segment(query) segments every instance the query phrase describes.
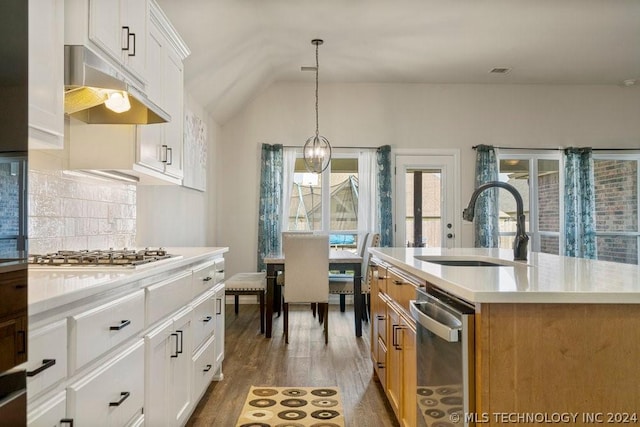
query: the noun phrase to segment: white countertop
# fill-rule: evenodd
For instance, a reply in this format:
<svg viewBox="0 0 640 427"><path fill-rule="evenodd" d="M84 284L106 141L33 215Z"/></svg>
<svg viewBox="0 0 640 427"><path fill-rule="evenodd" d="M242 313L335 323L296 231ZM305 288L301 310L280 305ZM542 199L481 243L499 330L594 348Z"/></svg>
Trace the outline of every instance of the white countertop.
<svg viewBox="0 0 640 427"><path fill-rule="evenodd" d="M147 264L134 268L118 267L51 267L29 266L28 277L28 290L29 312L30 316L101 293L111 291L128 284L171 270L203 261L228 252L228 247L176 247L166 249L168 253L179 256L178 257Z"/></svg>
<svg viewBox="0 0 640 427"><path fill-rule="evenodd" d="M529 253L528 262L513 262L513 250L460 248L454 249L426 248L370 248L370 252L376 257L466 300L477 303L591 303L640 304L640 266L559 256L541 253ZM472 257L476 259L484 257L510 261L516 266L493 267L444 266L415 259L415 255L443 256L462 259Z"/></svg>

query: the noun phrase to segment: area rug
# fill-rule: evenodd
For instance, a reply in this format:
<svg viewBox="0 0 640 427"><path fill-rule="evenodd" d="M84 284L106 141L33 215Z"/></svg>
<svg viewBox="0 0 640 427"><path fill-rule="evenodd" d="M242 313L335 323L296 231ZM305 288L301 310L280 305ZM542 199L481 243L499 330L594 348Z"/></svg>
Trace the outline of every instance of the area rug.
<svg viewBox="0 0 640 427"><path fill-rule="evenodd" d="M251 386L236 427L344 427L345 425L340 393L338 387L261 387Z"/></svg>

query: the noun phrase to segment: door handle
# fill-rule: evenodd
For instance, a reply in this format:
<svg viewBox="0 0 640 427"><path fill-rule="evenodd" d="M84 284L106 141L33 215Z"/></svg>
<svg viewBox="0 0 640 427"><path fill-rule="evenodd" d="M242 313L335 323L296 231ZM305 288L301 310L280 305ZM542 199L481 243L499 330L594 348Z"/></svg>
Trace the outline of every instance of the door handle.
<svg viewBox="0 0 640 427"><path fill-rule="evenodd" d="M212 279L212 277L208 276L202 279L205 282L211 281Z"/></svg>
<svg viewBox="0 0 640 427"><path fill-rule="evenodd" d="M130 37L130 27L126 26L122 26L123 34L123 35L122 39L127 42L126 43L124 47L123 45L121 48L122 51L128 51L130 48L130 41L129 43ZM126 31L126 33L123 32Z"/></svg>
<svg viewBox="0 0 640 427"><path fill-rule="evenodd" d="M217 297L216 302L218 306L217 310L216 315L221 315L221 311L222 303L221 305L222 299Z"/></svg>
<svg viewBox="0 0 640 427"><path fill-rule="evenodd" d="M203 372L208 372L212 367L212 365L208 364L207 364L205 368L204 367Z"/></svg>
<svg viewBox="0 0 640 427"><path fill-rule="evenodd" d="M32 377L37 375L47 369L55 365L57 360L53 359L43 359L42 361L42 365L36 369L32 371L27 371L26 376L28 377Z"/></svg>
<svg viewBox="0 0 640 427"><path fill-rule="evenodd" d="M74 425L74 420L71 418L65 418L60 420L60 424L67 424L70 426L68 427L73 427Z"/></svg>
<svg viewBox="0 0 640 427"><path fill-rule="evenodd" d="M206 323L212 320L212 316L206 316L202 321Z"/></svg>
<svg viewBox="0 0 640 427"><path fill-rule="evenodd" d="M168 159L168 147L166 144L162 144L164 145L161 145L161 162L166 164ZM162 159L162 154L164 154L164 159Z"/></svg>
<svg viewBox="0 0 640 427"><path fill-rule="evenodd" d="M178 351L178 347L176 344L176 354L182 354L183 352L183 331L181 330L176 330L176 334L177 332L180 336L180 348Z"/></svg>
<svg viewBox="0 0 640 427"><path fill-rule="evenodd" d="M128 53L128 56L135 56L136 54L136 34L134 33L130 33L127 38L132 37L133 39L133 47L132 52L134 53ZM129 41L127 41L127 46L129 46Z"/></svg>
<svg viewBox="0 0 640 427"><path fill-rule="evenodd" d="M168 165L172 165L172 149L171 147L167 147L166 152L167 150L167 159L168 159L166 163Z"/></svg>
<svg viewBox="0 0 640 427"><path fill-rule="evenodd" d="M130 325L131 321L129 320L122 320L120 324L116 326L110 326L110 328L109 329L113 331L118 331L124 328L129 325Z"/></svg>
<svg viewBox="0 0 640 427"><path fill-rule="evenodd" d="M178 334L176 333L171 333L170 336L175 336L176 340L175 350L175 354L170 356L172 357L170 358L177 358L179 354L178 349Z"/></svg>
<svg viewBox="0 0 640 427"><path fill-rule="evenodd" d="M110 407L115 406L119 406L130 396L130 392L121 392L120 395L121 396L119 400L115 402L109 402L109 405Z"/></svg>

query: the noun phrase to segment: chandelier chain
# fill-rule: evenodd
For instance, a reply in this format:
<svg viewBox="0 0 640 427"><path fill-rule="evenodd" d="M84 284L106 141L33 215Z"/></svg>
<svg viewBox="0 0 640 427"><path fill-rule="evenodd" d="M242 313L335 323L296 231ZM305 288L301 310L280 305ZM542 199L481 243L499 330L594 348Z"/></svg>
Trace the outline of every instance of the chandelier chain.
<svg viewBox="0 0 640 427"><path fill-rule="evenodd" d="M315 89L315 106L316 122L316 126L315 135L317 139L319 135L319 124L318 101L318 85L319 61L319 57L318 52L319 44L316 44L316 50L315 54L316 64Z"/></svg>

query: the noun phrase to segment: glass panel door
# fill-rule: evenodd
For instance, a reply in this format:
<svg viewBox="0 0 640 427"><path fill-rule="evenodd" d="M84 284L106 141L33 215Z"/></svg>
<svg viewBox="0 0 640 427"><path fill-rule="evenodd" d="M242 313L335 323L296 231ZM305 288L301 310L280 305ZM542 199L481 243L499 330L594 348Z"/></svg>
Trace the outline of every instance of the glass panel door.
<svg viewBox="0 0 640 427"><path fill-rule="evenodd" d="M455 222L454 214L455 188L453 176L454 164L453 156L396 156L396 246L415 247L455 247Z"/></svg>

